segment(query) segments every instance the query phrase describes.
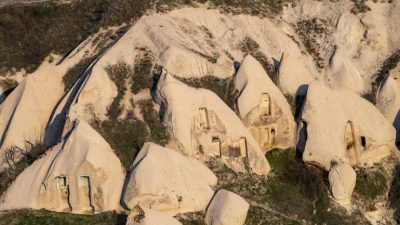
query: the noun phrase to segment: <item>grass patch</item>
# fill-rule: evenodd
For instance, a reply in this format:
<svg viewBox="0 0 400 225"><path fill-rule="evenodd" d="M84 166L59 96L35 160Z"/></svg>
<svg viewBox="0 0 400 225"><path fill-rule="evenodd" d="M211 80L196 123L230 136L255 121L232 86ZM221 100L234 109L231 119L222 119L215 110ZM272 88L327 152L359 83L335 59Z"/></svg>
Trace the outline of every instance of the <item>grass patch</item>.
<svg viewBox="0 0 400 225"><path fill-rule="evenodd" d="M92 127L96 129L110 145L120 160L125 169L129 169L133 162L135 157L145 142L149 140L149 134L147 130L146 126L142 121L135 119L131 113L125 119L121 119L101 121L96 120L92 122Z"/></svg>
<svg viewBox="0 0 400 225"><path fill-rule="evenodd" d="M0 225L51 225L55 224L60 225L124 225L126 222L126 215L118 214L115 212L106 212L93 215L80 215L76 214L64 213L53 212L45 210L30 210L24 209L22 210L16 210L5 212L0 212Z"/></svg>
<svg viewBox="0 0 400 225"><path fill-rule="evenodd" d="M378 196L384 194L388 190L387 181L387 180L384 173L381 169L377 170L369 170L362 168L360 168L360 169L356 171L357 176L356 181L356 185L354 191L358 196L365 200L374 200Z"/></svg>
<svg viewBox="0 0 400 225"><path fill-rule="evenodd" d="M149 7L153 1L149 0L145 1L139 0L125 1L127 0L100 0L84 1L74 0L70 3L66 4L61 4L50 2L25 5L12 5L0 8L0 62L1 74L5 73L13 68L17 69L26 68L29 73L35 70L42 61L52 52L62 55L67 54L90 35L95 33L102 27L117 25L127 22L128 23L142 16Z"/></svg>
<svg viewBox="0 0 400 225"><path fill-rule="evenodd" d="M272 225L270 224L279 225L298 225L303 224L298 221L289 219L289 218L284 217L281 215L267 210L261 207L257 206L250 206L245 223L247 225Z"/></svg>
<svg viewBox="0 0 400 225"><path fill-rule="evenodd" d="M296 159L295 149L280 150L282 149L275 149L268 152L266 156L271 165L272 169L268 177L260 176L253 174L246 174L236 173L214 160L209 162L209 166L218 177L218 188L223 188L239 194L252 204L249 213L246 224L276 224L274 223L261 223L263 215L274 214L277 221L284 221L284 217L289 223L297 224L370 224L357 210L350 215L347 215L345 210L335 205L329 197L329 192L327 182L327 173L315 167L303 163L300 159Z"/></svg>
<svg viewBox="0 0 400 225"><path fill-rule="evenodd" d="M250 37L247 36L241 41L239 45L239 49L246 55L251 55L259 62L260 62L264 69L267 73L271 80L276 84L277 84L277 73L274 66L271 64L269 59L260 51L260 47L258 43Z"/></svg>
<svg viewBox="0 0 400 225"><path fill-rule="evenodd" d="M234 82L232 78L221 79L213 76L204 76L206 77L196 78L186 78L174 77L192 87L197 88L202 88L207 89L213 92L219 96L219 98L223 100L231 109L235 109L236 99L239 93L234 84Z"/></svg>
<svg viewBox="0 0 400 225"><path fill-rule="evenodd" d="M160 145L164 146L169 142L170 138L169 133L166 126L162 123L159 114L154 110L153 105L153 103L151 99L147 100L144 100L140 102L139 103L141 109L141 113L143 116L145 123L149 126L150 132L150 136L151 141Z"/></svg>

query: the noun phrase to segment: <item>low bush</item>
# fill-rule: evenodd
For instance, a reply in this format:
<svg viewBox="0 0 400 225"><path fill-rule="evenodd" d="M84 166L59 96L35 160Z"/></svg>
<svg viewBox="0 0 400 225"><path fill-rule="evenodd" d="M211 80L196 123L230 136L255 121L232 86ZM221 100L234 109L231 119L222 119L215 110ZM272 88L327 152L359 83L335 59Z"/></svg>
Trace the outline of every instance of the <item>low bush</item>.
<svg viewBox="0 0 400 225"><path fill-rule="evenodd" d="M327 182L327 173L318 168L306 164L296 157L295 149L275 149L268 152L266 155L272 169L268 177L249 174L236 173L216 160L212 160L208 162L209 166L218 177L218 188L223 188L239 194L251 203L251 207L249 213L246 224L274 224L273 222L269 223L264 223L256 220L266 215L275 215L270 219L277 218L275 221L284 221L286 217L287 224L368 224L368 222L357 210L348 216L346 210L336 206L329 198L329 192Z"/></svg>
<svg viewBox="0 0 400 225"><path fill-rule="evenodd" d="M47 149L44 143L40 141L34 144L27 142L25 149L23 149L16 147L12 147L8 149L4 150L4 159L8 165L8 168L1 172L0 173L0 196L5 192L18 175L36 160L42 156Z"/></svg>
<svg viewBox="0 0 400 225"><path fill-rule="evenodd" d="M143 116L145 123L149 126L150 132L150 137L151 141L160 145L164 146L169 142L170 138L169 133L166 126L163 124L158 113L154 110L153 105L153 103L151 99L147 100L144 100L140 102L139 103L141 109L141 113Z"/></svg>
<svg viewBox="0 0 400 225"><path fill-rule="evenodd" d="M123 62L116 63L118 64L108 66L106 69L108 75L110 79L114 82L117 87L117 95L109 107L107 112L107 116L112 120L114 120L118 118L121 114L123 110L123 108L121 105L121 100L123 99L125 92L127 89L125 85L126 80L132 76L132 69L127 64Z"/></svg>
<svg viewBox="0 0 400 225"><path fill-rule="evenodd" d="M356 181L356 185L354 191L357 195L363 199L368 200L372 200L374 199L378 196L384 194L388 190L387 181L386 177L382 169L376 170L367 170L369 169L360 168L360 169L356 171L357 176Z"/></svg>
<svg viewBox="0 0 400 225"><path fill-rule="evenodd" d="M6 91L13 89L18 85L18 82L14 80L9 78L4 78L6 79L0 80L0 87L1 87L3 92Z"/></svg>
<svg viewBox="0 0 400 225"><path fill-rule="evenodd" d="M152 55L150 51L146 49L141 49L141 54L136 58L135 63L132 79L131 89L132 93L136 94L140 91L147 88L151 89L153 84L153 59Z"/></svg>
<svg viewBox="0 0 400 225"><path fill-rule="evenodd" d="M135 119L132 115L128 115L126 119L120 119L101 121L92 121L92 127L96 129L104 138L110 145L120 160L124 168L128 170L131 166L137 154L145 142L149 140L149 135L145 125L142 121Z"/></svg>

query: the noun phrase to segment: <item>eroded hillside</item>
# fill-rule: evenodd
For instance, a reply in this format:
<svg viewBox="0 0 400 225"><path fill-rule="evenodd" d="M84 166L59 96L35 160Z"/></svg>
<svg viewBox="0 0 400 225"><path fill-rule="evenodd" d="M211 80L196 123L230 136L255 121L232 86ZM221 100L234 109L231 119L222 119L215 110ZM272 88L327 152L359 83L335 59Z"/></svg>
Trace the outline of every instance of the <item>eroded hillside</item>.
<svg viewBox="0 0 400 225"><path fill-rule="evenodd" d="M232 1L228 0L154 1L97 0L93 1L53 1L31 4L12 3L0 8L0 224L222 224L395 224L400 221L398 132L400 128L398 96L400 69L400 1L296 1Z"/></svg>

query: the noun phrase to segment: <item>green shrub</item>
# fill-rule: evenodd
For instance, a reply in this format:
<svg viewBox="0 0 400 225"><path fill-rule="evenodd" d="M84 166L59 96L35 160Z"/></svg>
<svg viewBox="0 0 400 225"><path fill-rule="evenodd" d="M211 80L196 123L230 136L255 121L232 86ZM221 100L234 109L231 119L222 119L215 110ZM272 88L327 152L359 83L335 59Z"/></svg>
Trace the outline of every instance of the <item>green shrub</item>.
<svg viewBox="0 0 400 225"><path fill-rule="evenodd" d="M140 102L139 103L141 109L141 113L143 116L145 123L149 126L151 138L151 141L160 145L164 146L169 142L170 138L167 128L162 122L158 113L154 110L153 105L153 103L151 99L147 100L144 100Z"/></svg>
<svg viewBox="0 0 400 225"><path fill-rule="evenodd" d="M109 107L107 112L107 116L112 120L114 120L118 118L121 114L123 110L123 108L121 105L121 100L123 99L126 89L125 83L127 79L131 77L132 75L132 70L128 65L123 62L120 62L114 65L110 66L109 65L106 69L108 75L110 79L114 82L117 87L117 95Z"/></svg>
<svg viewBox="0 0 400 225"><path fill-rule="evenodd" d="M268 177L244 173L236 173L222 164L217 159L211 160L208 164L218 178L218 182L217 187L226 189L238 194L250 202L251 206L247 219L246 224L282 224L282 222L273 223L276 221L288 221L283 224L369 224L367 220L357 211L348 216L346 210L339 208L330 200L327 182L327 173L318 168L305 164L301 160L296 158L295 149L289 149L285 150L279 149L274 149L265 154L272 169ZM268 220L267 215L272 215ZM264 221L264 217L266 222L262 223L260 220Z"/></svg>
<svg viewBox="0 0 400 225"><path fill-rule="evenodd" d="M66 92L70 90L73 86L77 80L80 76L89 66L95 58L96 57L87 57L89 58L85 58L78 63L67 71L65 75L63 77L64 91Z"/></svg>
<svg viewBox="0 0 400 225"><path fill-rule="evenodd" d="M354 191L357 195L366 200L372 200L376 198L378 196L384 194L387 190L388 189L387 185L387 181L384 172L381 170L369 170L362 168L356 171L357 176L356 181L356 185Z"/></svg>
<svg viewBox="0 0 400 225"><path fill-rule="evenodd" d="M153 58L150 51L146 49L141 49L141 53L137 59L136 57L135 64L132 79L131 89L132 93L136 94L140 91L147 88L151 89L153 84Z"/></svg>
<svg viewBox="0 0 400 225"><path fill-rule="evenodd" d="M232 78L221 79L213 76L204 76L206 77L196 78L186 78L174 77L192 87L197 88L202 88L207 89L213 92L219 96L219 98L223 100L230 108L234 109L236 101L236 99L239 93L234 84L234 82Z"/></svg>
<svg viewBox="0 0 400 225"><path fill-rule="evenodd" d="M0 87L1 87L3 91L5 91L15 88L18 84L18 82L14 80L9 78L4 78L6 79L0 80Z"/></svg>
<svg viewBox="0 0 400 225"><path fill-rule="evenodd" d="M149 140L149 135L145 125L142 121L135 119L132 115L128 115L126 119L120 119L101 121L96 121L92 122L92 127L96 129L104 138L110 145L120 160L125 169L129 169L133 162L137 154L145 142Z"/></svg>

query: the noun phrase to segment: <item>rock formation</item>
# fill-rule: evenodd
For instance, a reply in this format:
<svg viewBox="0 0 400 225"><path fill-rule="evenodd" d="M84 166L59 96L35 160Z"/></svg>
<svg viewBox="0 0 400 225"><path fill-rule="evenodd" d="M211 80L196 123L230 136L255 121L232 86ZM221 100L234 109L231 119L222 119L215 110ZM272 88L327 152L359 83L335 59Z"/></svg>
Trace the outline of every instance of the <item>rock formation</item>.
<svg viewBox="0 0 400 225"><path fill-rule="evenodd" d="M348 164L342 162L332 161L332 165L329 174L329 178L330 188L333 196L336 202L349 209L351 209L351 196L356 183L356 174L352 167Z"/></svg>
<svg viewBox="0 0 400 225"><path fill-rule="evenodd" d="M232 192L226 190L220 189L216 194L212 200L207 210L206 219L206 223L209 225L242 225L245 223L248 209L249 209L249 204L244 199Z"/></svg>
<svg viewBox="0 0 400 225"><path fill-rule="evenodd" d="M228 166L238 171L245 171L248 169L252 172L262 175L266 175L269 171L270 167L258 144L233 111L215 94L209 90L192 88L174 78L165 71L159 81L157 87L156 100L161 106L163 120L170 130L173 140L181 151L190 156L198 158L221 157Z"/></svg>
<svg viewBox="0 0 400 225"><path fill-rule="evenodd" d="M330 169L332 160L342 160L352 165L360 165L373 163L390 154L390 151L394 148L395 134L395 130L382 114L369 102L350 91L344 90L331 90L319 81L314 81L309 84L303 109L302 116L302 121L306 126L307 138L303 155L303 161L317 165L329 171Z"/></svg>
<svg viewBox="0 0 400 225"><path fill-rule="evenodd" d="M65 137L64 141L50 150L42 157L21 173L10 187L1 200L0 205L1 210L26 208L39 209L44 209L62 212L83 213L87 214L120 209L120 198L123 185L124 173L120 162L107 142L94 130L84 120L77 122L70 134Z"/></svg>
<svg viewBox="0 0 400 225"><path fill-rule="evenodd" d="M290 107L280 90L276 87L263 68L260 63L255 60L252 56L247 56L242 63L238 72L235 77L235 86L240 90L240 95L237 100L237 104L238 110L243 122L249 129L253 136L259 144L262 150L266 151L273 148L286 148L294 146L295 125Z"/></svg>
<svg viewBox="0 0 400 225"><path fill-rule="evenodd" d="M214 193L212 188L217 182L216 176L205 166L200 162L192 158L183 155L176 151L151 143L146 143L138 154L132 166L132 170L126 183L123 195L123 201L127 207L132 208L138 205L144 208L148 208L165 213L174 215L179 213L200 211L205 210Z"/></svg>

